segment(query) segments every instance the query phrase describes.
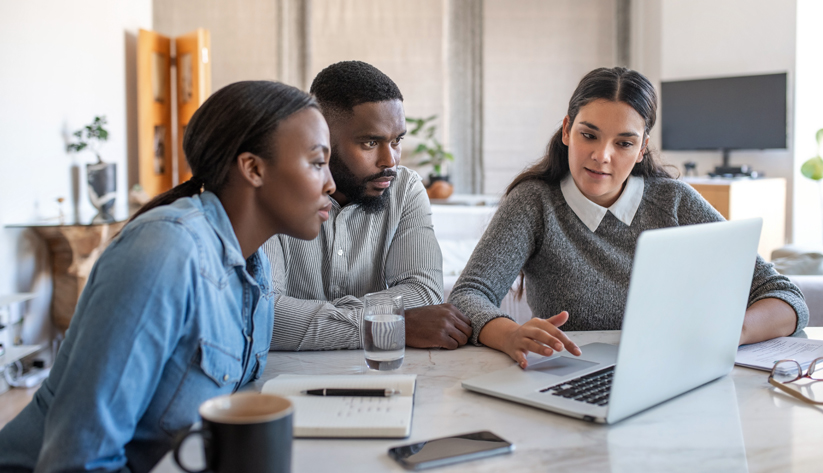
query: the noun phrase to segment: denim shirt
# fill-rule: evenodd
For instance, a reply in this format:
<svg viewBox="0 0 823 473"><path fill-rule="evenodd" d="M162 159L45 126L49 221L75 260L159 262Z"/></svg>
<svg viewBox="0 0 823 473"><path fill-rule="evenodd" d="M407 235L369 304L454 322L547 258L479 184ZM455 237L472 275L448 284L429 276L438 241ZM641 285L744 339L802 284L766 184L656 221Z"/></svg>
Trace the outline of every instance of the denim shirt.
<svg viewBox="0 0 823 473"><path fill-rule="evenodd" d="M245 261L230 222L218 198L209 192L154 209L134 220L116 237L94 266L50 375L21 414L0 431L0 470L49 472L56 471L149 471L173 445L174 437L199 419L197 409L202 402L214 396L230 393L261 376L265 363L273 328L273 298L270 263L260 249Z"/></svg>

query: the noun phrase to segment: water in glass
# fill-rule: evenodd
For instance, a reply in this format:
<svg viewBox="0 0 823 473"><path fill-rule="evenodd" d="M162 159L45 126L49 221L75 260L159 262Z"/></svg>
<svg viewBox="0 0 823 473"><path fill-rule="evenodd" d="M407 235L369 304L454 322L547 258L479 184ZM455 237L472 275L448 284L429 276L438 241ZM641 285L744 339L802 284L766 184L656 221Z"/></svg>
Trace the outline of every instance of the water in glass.
<svg viewBox="0 0 823 473"><path fill-rule="evenodd" d="M366 364L370 369L384 371L397 369L403 364L405 341L405 323L402 296L393 296L382 293L366 294L362 328L362 343L364 350Z"/></svg>
<svg viewBox="0 0 823 473"><path fill-rule="evenodd" d="M391 370L399 368L403 364L405 340L405 324L403 315L389 314L374 314L365 316L364 323L364 346L366 362L369 368L377 370Z"/></svg>

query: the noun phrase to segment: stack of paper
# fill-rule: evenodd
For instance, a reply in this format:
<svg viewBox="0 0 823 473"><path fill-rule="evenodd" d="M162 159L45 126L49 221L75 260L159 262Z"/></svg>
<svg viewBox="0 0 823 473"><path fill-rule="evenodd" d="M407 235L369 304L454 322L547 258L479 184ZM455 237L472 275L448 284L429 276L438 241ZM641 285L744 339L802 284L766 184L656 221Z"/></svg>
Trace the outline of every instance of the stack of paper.
<svg viewBox="0 0 823 473"><path fill-rule="evenodd" d="M776 361L790 359L798 361L804 370L808 367L811 361L823 356L823 340L814 340L792 337L780 337L771 340L739 347L735 361L736 365L762 370L771 371Z"/></svg>

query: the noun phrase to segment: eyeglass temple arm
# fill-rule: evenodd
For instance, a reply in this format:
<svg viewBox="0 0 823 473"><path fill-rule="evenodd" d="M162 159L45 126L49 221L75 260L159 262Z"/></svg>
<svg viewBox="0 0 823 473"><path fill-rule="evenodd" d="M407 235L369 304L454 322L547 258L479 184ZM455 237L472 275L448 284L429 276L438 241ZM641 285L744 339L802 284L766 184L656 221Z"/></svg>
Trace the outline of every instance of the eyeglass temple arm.
<svg viewBox="0 0 823 473"><path fill-rule="evenodd" d="M770 377L769 379L769 383L796 398L805 402L817 405L823 405L823 401L815 401L807 397L798 391L792 389L777 381Z"/></svg>

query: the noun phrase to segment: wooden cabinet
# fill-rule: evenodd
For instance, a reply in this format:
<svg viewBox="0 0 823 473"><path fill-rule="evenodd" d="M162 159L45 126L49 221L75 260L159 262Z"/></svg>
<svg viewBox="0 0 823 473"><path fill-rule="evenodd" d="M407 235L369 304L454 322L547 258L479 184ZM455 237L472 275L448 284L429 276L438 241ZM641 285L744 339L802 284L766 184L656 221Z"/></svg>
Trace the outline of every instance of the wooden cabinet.
<svg viewBox="0 0 823 473"><path fill-rule="evenodd" d="M763 224L758 252L764 259L770 260L772 251L785 245L786 209L786 181L782 178L770 178L752 179L748 178L730 179L706 178L687 178L683 180L696 190L716 209L728 220L736 220L757 217L763 218Z"/></svg>

